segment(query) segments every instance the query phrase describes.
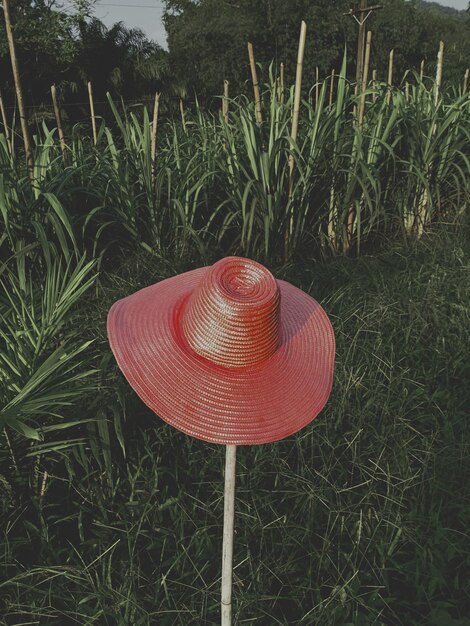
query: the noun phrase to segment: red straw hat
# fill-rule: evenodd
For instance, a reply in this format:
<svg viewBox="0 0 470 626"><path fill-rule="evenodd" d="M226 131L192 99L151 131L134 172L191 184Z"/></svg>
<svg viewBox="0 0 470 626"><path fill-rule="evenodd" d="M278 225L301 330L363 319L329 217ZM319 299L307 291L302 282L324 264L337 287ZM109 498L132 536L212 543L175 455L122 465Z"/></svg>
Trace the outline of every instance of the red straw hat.
<svg viewBox="0 0 470 626"><path fill-rule="evenodd" d="M333 329L324 310L313 298L289 283L275 279L265 267L254 261L238 257L227 257L208 267L199 268L162 281L116 302L108 313L108 333L110 344L119 366L130 384L144 402L164 420L181 431L200 439L216 443L241 445L266 443L282 439L304 427L322 410L329 396L332 384L335 344Z"/></svg>

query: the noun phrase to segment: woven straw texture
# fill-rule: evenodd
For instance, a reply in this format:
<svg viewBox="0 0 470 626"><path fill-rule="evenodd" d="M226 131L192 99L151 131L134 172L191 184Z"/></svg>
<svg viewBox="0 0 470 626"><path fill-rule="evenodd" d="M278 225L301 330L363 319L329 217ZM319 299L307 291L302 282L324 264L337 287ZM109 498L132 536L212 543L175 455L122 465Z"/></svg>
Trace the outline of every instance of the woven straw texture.
<svg viewBox="0 0 470 626"><path fill-rule="evenodd" d="M145 403L165 421L187 434L214 443L244 445L272 442L291 435L312 421L323 408L330 394L333 376L335 343L333 330L325 312L314 299L289 283L275 279L267 269L254 261L238 257L226 257L212 266L197 269L157 283L115 303L108 314L108 333L110 344L119 366L130 384Z"/></svg>

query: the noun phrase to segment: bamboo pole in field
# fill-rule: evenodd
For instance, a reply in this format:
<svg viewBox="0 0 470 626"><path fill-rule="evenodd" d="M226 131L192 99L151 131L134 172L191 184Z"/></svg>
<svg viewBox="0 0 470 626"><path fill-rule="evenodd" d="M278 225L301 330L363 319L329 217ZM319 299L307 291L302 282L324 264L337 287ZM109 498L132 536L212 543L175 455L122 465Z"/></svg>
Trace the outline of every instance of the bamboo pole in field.
<svg viewBox="0 0 470 626"><path fill-rule="evenodd" d="M333 102L333 98L334 82L335 70L333 69L331 73L330 87L329 98L329 105L331 108L331 106Z"/></svg>
<svg viewBox="0 0 470 626"><path fill-rule="evenodd" d="M303 61L305 47L307 27L305 22L302 20L299 42L297 61L295 86L294 93L294 100L291 133L291 137L295 142L297 138L301 95ZM292 154L289 157L289 166L290 176L291 178L294 168L294 158Z"/></svg>
<svg viewBox="0 0 470 626"><path fill-rule="evenodd" d="M391 49L389 54L388 73L387 80L387 84L391 87L393 83L393 75L394 55L394 49Z"/></svg>
<svg viewBox="0 0 470 626"><path fill-rule="evenodd" d="M373 98L373 102L375 103L377 99L377 69L373 69L372 72L372 78Z"/></svg>
<svg viewBox="0 0 470 626"><path fill-rule="evenodd" d="M420 67L420 81L423 81L424 75L424 70L425 62L424 58L421 62Z"/></svg>
<svg viewBox="0 0 470 626"><path fill-rule="evenodd" d="M315 111L318 107L319 97L319 68L320 67L316 66L315 71Z"/></svg>
<svg viewBox="0 0 470 626"><path fill-rule="evenodd" d="M297 138L301 95L303 63L305 48L307 28L306 22L302 20L300 33L297 60L295 85L294 92L294 101L292 118L291 139L295 142ZM288 216L286 231L285 230L284 253L285 259L287 260L289 253L290 236L293 228L293 215L291 203L293 187L294 157L292 150L289 156L289 181Z"/></svg>
<svg viewBox="0 0 470 626"><path fill-rule="evenodd" d="M87 86L89 98L90 111L91 115L92 126L93 138L94 146L97 142L97 134L95 114L92 87L91 81L88 81Z"/></svg>
<svg viewBox="0 0 470 626"><path fill-rule="evenodd" d="M284 100L284 80L285 80L284 76L285 72L284 63L282 62L281 61L280 65L279 86L278 99L281 104Z"/></svg>
<svg viewBox="0 0 470 626"><path fill-rule="evenodd" d="M259 124L263 121L262 119L261 102L259 86L256 66L255 62L253 46L251 42L248 42L248 52L253 85L255 104L255 110L256 120Z"/></svg>
<svg viewBox="0 0 470 626"><path fill-rule="evenodd" d="M360 0L359 12L359 16L358 25L359 23L358 38L357 54L356 65L356 89L361 85L363 77L364 49L366 41L365 37L366 35L365 21L366 23L365 12L366 8L367 0Z"/></svg>
<svg viewBox="0 0 470 626"><path fill-rule="evenodd" d="M389 55L388 71L387 80L388 89L387 98L387 103L389 103L390 102L391 92L393 81L393 75L394 53L394 49L391 49Z"/></svg>
<svg viewBox="0 0 470 626"><path fill-rule="evenodd" d="M18 104L23 140L25 149L28 172L32 184L34 184L34 159L24 103L22 87L18 63L16 54L16 50L11 20L10 5L10 0L3 0L3 7L6 31L10 56L15 87L16 96Z"/></svg>
<svg viewBox="0 0 470 626"><path fill-rule="evenodd" d="M224 499L223 545L222 550L222 573L221 596L221 626L231 626L232 622L232 587L233 565L233 544L235 501L236 451L236 445L226 445L225 476Z"/></svg>
<svg viewBox="0 0 470 626"><path fill-rule="evenodd" d="M229 96L229 82L228 80L224 80L224 93L222 103L222 111L225 122L228 123L229 119L229 104L228 100Z"/></svg>
<svg viewBox="0 0 470 626"><path fill-rule="evenodd" d="M0 92L0 112L2 117L2 121L4 129L4 132L8 149L9 149L10 154L12 154L12 146L10 138L10 132L7 121L1 90Z"/></svg>
<svg viewBox="0 0 470 626"><path fill-rule="evenodd" d="M372 32L368 30L367 34L365 50L365 56L362 71L362 83L360 86L360 97L358 115L357 119L359 128L363 128L366 98L366 92L368 80L368 75L370 59L370 55ZM346 236L346 240L344 249L347 254L351 250L353 237L355 214L355 210L353 204L348 209Z"/></svg>
<svg viewBox="0 0 470 626"><path fill-rule="evenodd" d="M465 93L466 92L468 87L469 73L469 69L467 68L464 74L463 87L463 93Z"/></svg>
<svg viewBox="0 0 470 626"><path fill-rule="evenodd" d="M187 133L187 127L185 113L183 102L182 98L180 98L179 103L180 112L181 116L182 124L184 132Z"/></svg>
<svg viewBox="0 0 470 626"><path fill-rule="evenodd" d="M444 42L440 41L439 49L438 53L437 62L436 77L435 92L435 96L434 103L436 107L440 98L442 79L443 58L444 50Z"/></svg>
<svg viewBox="0 0 470 626"><path fill-rule="evenodd" d="M426 184L421 193L417 213L415 217L417 229L417 235L419 239L423 234L426 226L429 220L429 196L427 184ZM437 59L437 64L435 86L434 106L438 105L441 93L442 74L444 47L444 42L440 41L439 49ZM434 136L436 129L436 122L434 121L431 127L430 132L431 136ZM429 180L429 170L430 164L426 164L425 169L426 179Z"/></svg>
<svg viewBox="0 0 470 626"><path fill-rule="evenodd" d="M156 91L155 95L153 115L152 125L151 140L151 153L152 175L152 182L155 183L155 174L156 152L156 143L157 135L158 117L159 107L160 93Z"/></svg>
<svg viewBox="0 0 470 626"><path fill-rule="evenodd" d="M407 102L409 101L410 93L410 86L408 81L405 81L405 101Z"/></svg>
<svg viewBox="0 0 470 626"><path fill-rule="evenodd" d="M362 81L360 102L359 109L358 124L361 129L363 125L366 98L366 94L368 79L368 75L370 59L371 42L372 36L372 32L368 30L367 34L364 63L363 68L363 72Z"/></svg>
<svg viewBox="0 0 470 626"><path fill-rule="evenodd" d="M51 94L58 131L61 151L64 162L66 162L66 150L65 139L62 124L59 105L58 104L56 89L55 83L51 87Z"/></svg>

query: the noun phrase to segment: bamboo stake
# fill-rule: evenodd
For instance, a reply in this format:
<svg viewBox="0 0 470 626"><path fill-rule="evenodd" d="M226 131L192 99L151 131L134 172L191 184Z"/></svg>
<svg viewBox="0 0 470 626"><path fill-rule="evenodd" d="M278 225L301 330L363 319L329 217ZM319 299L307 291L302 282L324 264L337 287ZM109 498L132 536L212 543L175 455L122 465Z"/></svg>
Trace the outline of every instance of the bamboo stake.
<svg viewBox="0 0 470 626"><path fill-rule="evenodd" d="M291 138L295 141L297 138L299 115L300 108L301 94L302 78L303 60L305 48L306 34L307 28L306 24L303 20L301 23L301 28L298 51L296 73L296 78L294 94L294 99L291 134ZM294 168L294 158L292 153L289 157L289 165L290 177L291 179Z"/></svg>
<svg viewBox="0 0 470 626"><path fill-rule="evenodd" d="M356 66L356 81L355 90L357 90L361 85L363 77L364 49L366 38L366 10L367 0L360 0L359 12L359 22L357 55Z"/></svg>
<svg viewBox="0 0 470 626"><path fill-rule="evenodd" d="M64 163L66 162L66 148L64 134L61 120L60 109L58 103L56 90L55 83L51 87L51 93L58 132L61 150Z"/></svg>
<svg viewBox="0 0 470 626"><path fill-rule="evenodd" d="M315 109L319 108L318 107L319 95L319 68L320 67L316 66L315 73Z"/></svg>
<svg viewBox="0 0 470 626"><path fill-rule="evenodd" d="M157 129L158 121L159 103L160 97L160 93L156 91L155 96L154 107L152 124L151 141L151 152L152 174L152 182L156 181L155 180L155 169L156 147Z"/></svg>
<svg viewBox="0 0 470 626"><path fill-rule="evenodd" d="M87 85L89 98L89 102L91 115L93 138L94 145L96 145L97 141L97 135L94 105L91 81L88 81Z"/></svg>
<svg viewBox="0 0 470 626"><path fill-rule="evenodd" d="M255 104L255 111L256 119L258 123L262 123L262 118L261 103L259 86L257 72L254 55L253 45L248 41L248 50L250 66L251 71L254 94Z"/></svg>
<svg viewBox="0 0 470 626"><path fill-rule="evenodd" d="M222 563L221 606L221 626L231 626L232 622L232 587L233 565L233 535L234 529L235 495L236 445L226 445L225 473L224 504Z"/></svg>
<svg viewBox="0 0 470 626"><path fill-rule="evenodd" d="M372 32L368 31L367 33L364 63L362 69L362 83L359 88L361 89L358 116L358 127L362 128L363 126L366 97L366 93L368 78ZM353 237L355 214L354 206L352 204L349 208L347 219L346 242L345 241L344 251L348 254L351 249Z"/></svg>
<svg viewBox="0 0 470 626"><path fill-rule="evenodd" d="M360 102L359 111L358 124L361 129L363 125L364 114L365 110L366 92L368 79L368 74L370 58L370 55L372 32L368 30L367 34L365 54L365 58L364 62L363 71Z"/></svg>
<svg viewBox="0 0 470 626"><path fill-rule="evenodd" d="M10 139L10 132L7 121L2 95L0 90L0 110L2 118L2 122L4 127L4 132L8 149L9 149L10 154L12 154L12 145Z"/></svg>
<svg viewBox="0 0 470 626"><path fill-rule="evenodd" d="M333 100L334 79L335 74L335 70L333 69L331 73L330 89L329 98L329 106L331 107Z"/></svg>
<svg viewBox="0 0 470 626"><path fill-rule="evenodd" d="M3 7L6 31L14 80L17 99L20 117L20 121L25 149L28 172L32 184L34 184L34 160L29 131L24 102L19 67L17 59L10 12L10 0L3 0Z"/></svg>
<svg viewBox="0 0 470 626"><path fill-rule="evenodd" d="M278 98L281 103L284 101L284 63L282 62L281 61L280 68L279 85L279 89Z"/></svg>
<svg viewBox="0 0 470 626"><path fill-rule="evenodd" d="M394 53L394 49L391 49L389 55L388 74L387 83L390 87L392 86L393 76Z"/></svg>
<svg viewBox="0 0 470 626"><path fill-rule="evenodd" d="M389 103L390 102L391 92L393 77L393 72L394 54L394 50L392 49L389 54L388 75L387 80L387 84L389 88L389 90L387 94L387 103Z"/></svg>
<svg viewBox="0 0 470 626"><path fill-rule="evenodd" d="M229 119L228 115L229 107L228 101L229 93L229 82L228 80L224 80L224 93L222 103L222 111L225 122L228 123Z"/></svg>
<svg viewBox="0 0 470 626"><path fill-rule="evenodd" d="M466 92L468 87L469 73L469 69L467 68L464 75L463 88L463 93L465 93Z"/></svg>
<svg viewBox="0 0 470 626"><path fill-rule="evenodd" d="M182 98L180 98L179 103L180 112L181 116L182 124L184 132L187 133L187 126L186 122L185 115L184 107Z"/></svg>
<svg viewBox="0 0 470 626"><path fill-rule="evenodd" d="M422 191L418 207L417 215L414 217L417 218L417 235L419 239L423 234L426 226L429 220L429 196L427 187L426 185ZM437 59L437 63L435 87L435 92L434 105L437 106L439 101L442 81L442 68L443 64L444 42L440 41L439 49ZM430 131L431 137L433 137L436 131L436 124L434 121ZM430 163L426 165L426 179L429 180L429 175Z"/></svg>
<svg viewBox="0 0 470 626"><path fill-rule="evenodd" d="M372 78L373 98L373 102L376 102L377 98L377 89L376 91L377 83L377 69L373 69L372 72Z"/></svg>
<svg viewBox="0 0 470 626"><path fill-rule="evenodd" d="M409 82L407 81L405 81L405 99L407 103L409 100L409 94L410 96L409 89Z"/></svg>
<svg viewBox="0 0 470 626"><path fill-rule="evenodd" d="M442 80L443 55L444 51L444 42L440 41L439 50L437 60L436 81L435 90L435 98L434 103L436 107L439 100L441 88Z"/></svg>
<svg viewBox="0 0 470 626"><path fill-rule="evenodd" d="M294 101L292 118L291 139L295 142L297 138L298 127L301 96L303 61L304 56L307 28L306 22L302 20L299 41L297 61L296 72L296 77L294 93ZM291 216L287 223L288 225L285 232L285 239L284 254L286 261L289 254L290 237L293 227L293 214L291 208L291 202L293 187L294 157L292 150L289 156L289 184L288 213Z"/></svg>
<svg viewBox="0 0 470 626"><path fill-rule="evenodd" d="M420 69L420 81L423 81L424 75L424 67L425 63L424 58L421 62Z"/></svg>

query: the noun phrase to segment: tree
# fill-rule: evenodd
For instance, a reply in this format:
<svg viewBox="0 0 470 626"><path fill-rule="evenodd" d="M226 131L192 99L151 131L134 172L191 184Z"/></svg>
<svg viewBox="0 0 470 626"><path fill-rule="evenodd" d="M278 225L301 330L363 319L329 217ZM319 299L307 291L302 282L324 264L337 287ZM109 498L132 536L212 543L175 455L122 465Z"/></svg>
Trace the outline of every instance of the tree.
<svg viewBox="0 0 470 626"><path fill-rule="evenodd" d="M97 18L79 21L79 35L76 44L78 50L74 61L75 69L83 84L89 80L93 81L95 93L99 96L104 96L106 91L125 97L134 97L140 93L162 89L162 78L167 75L168 66L166 62L167 53L156 43L147 39L141 29L127 29L121 21L108 28Z"/></svg>
<svg viewBox="0 0 470 626"><path fill-rule="evenodd" d="M157 91L183 93L184 85L177 81L170 72L167 52L156 43L146 38L141 30L127 28L121 21L108 28L92 15L95 0L74 0L73 13L65 13L57 0L11 0L12 14L18 59L27 105L50 104L50 85L56 83L59 92L69 105L87 102L86 82L92 80L96 100L105 100L105 91L110 91L113 96L122 96L128 99L137 99ZM13 83L8 49L4 32L4 22L0 19L0 74L2 81L1 87L11 107L13 103ZM85 112L78 107L71 106L68 110L70 122L82 118Z"/></svg>
<svg viewBox="0 0 470 626"><path fill-rule="evenodd" d="M223 79L231 81L233 94L242 90L244 81L249 78L247 50L247 42L251 41L254 45L256 58L266 69L271 60L277 65L283 61L286 65L286 78L293 81L301 20L305 20L309 28L305 57L306 79L312 81L316 64L326 73L340 64L345 42L353 37L354 27L343 14L349 7L347 0L291 0L287 3L283 0L223 0L199 0L166 0L164 22L167 31L171 66L179 72L185 72L199 97L220 94ZM267 79L267 71L262 78Z"/></svg>
<svg viewBox="0 0 470 626"><path fill-rule="evenodd" d="M323 76L334 68L339 69L345 44L348 50L348 70L351 77L354 73L357 35L357 24L351 16L344 15L355 2L344 0L251 0L166 0L164 18L168 39L171 67L186 76L199 97L219 95L222 89L222 81L227 78L231 83L231 94L239 93L250 76L246 48L248 40L254 44L256 60L266 69L271 60L278 66L281 61L286 64L286 81L293 82L300 24L302 19L306 21L308 28L304 65L305 82L312 85L314 69L318 65ZM463 75L464 65L468 60L470 49L469 21L465 17L466 13L412 0L380 0L383 10L374 12L367 20L367 28L373 31L371 65L379 69L379 76L385 79L390 48L395 48L395 76L401 77L408 68L418 70L422 59L434 63L441 38L446 42L445 68L447 80ZM268 74L265 70L260 79L265 80Z"/></svg>
<svg viewBox="0 0 470 626"><path fill-rule="evenodd" d="M60 80L71 66L77 51L75 32L79 20L83 19L91 10L94 0L75 0L74 6L75 12L67 13L61 9L62 5L55 0L11 0L11 9L13 28L19 64L24 86L26 99L30 102L41 102L49 99L49 90L52 83ZM12 90L10 63L2 9L0 16L0 69L3 85L7 92Z"/></svg>

